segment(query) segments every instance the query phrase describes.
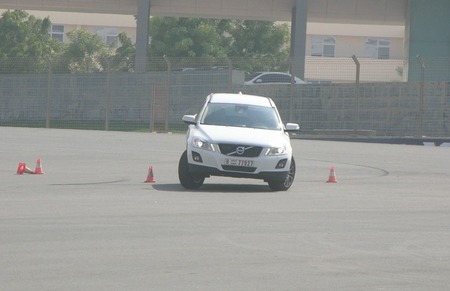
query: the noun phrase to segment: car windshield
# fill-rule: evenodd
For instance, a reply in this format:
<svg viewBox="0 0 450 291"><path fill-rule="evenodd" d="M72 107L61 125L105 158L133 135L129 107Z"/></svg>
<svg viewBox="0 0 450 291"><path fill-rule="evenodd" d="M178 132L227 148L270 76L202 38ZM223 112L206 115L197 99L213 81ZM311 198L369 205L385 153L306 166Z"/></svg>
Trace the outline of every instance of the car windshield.
<svg viewBox="0 0 450 291"><path fill-rule="evenodd" d="M201 118L200 123L208 125L230 126L277 130L281 129L279 120L276 113L275 109L271 107L267 107L243 104L217 103L209 103L205 109Z"/></svg>

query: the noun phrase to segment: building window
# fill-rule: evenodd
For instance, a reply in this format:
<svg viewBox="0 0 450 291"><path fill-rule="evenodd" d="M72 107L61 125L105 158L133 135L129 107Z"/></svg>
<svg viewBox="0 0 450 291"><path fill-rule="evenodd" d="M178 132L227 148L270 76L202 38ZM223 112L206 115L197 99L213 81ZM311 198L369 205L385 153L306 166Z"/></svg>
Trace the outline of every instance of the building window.
<svg viewBox="0 0 450 291"><path fill-rule="evenodd" d="M366 41L365 54L366 52L366 57L380 59L389 59L390 57L390 40L388 39L382 39L370 38Z"/></svg>
<svg viewBox="0 0 450 291"><path fill-rule="evenodd" d="M52 25L51 28L51 32L50 34L52 39L56 39L62 41L60 42L64 42L64 25Z"/></svg>
<svg viewBox="0 0 450 291"><path fill-rule="evenodd" d="M96 32L103 40L108 46L118 47L118 29L116 28L104 27L100 27L96 29Z"/></svg>
<svg viewBox="0 0 450 291"><path fill-rule="evenodd" d="M336 41L335 37L327 36L312 36L311 56L326 57L335 57L335 45Z"/></svg>
<svg viewBox="0 0 450 291"><path fill-rule="evenodd" d="M106 38L106 44L109 46L117 46L118 39L118 35L116 34L112 35L107 35Z"/></svg>

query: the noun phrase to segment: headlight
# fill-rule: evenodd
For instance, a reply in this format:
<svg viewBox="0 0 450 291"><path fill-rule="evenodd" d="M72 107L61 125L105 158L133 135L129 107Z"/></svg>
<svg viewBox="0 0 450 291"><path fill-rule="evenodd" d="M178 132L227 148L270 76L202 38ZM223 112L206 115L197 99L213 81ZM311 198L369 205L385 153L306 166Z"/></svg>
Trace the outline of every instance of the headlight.
<svg viewBox="0 0 450 291"><path fill-rule="evenodd" d="M284 147L271 147L266 150L265 155L272 156L278 155L282 155L286 153L286 148Z"/></svg>
<svg viewBox="0 0 450 291"><path fill-rule="evenodd" d="M215 151L215 148L213 144L199 138L193 138L192 141L192 145L197 148L205 149L206 150Z"/></svg>

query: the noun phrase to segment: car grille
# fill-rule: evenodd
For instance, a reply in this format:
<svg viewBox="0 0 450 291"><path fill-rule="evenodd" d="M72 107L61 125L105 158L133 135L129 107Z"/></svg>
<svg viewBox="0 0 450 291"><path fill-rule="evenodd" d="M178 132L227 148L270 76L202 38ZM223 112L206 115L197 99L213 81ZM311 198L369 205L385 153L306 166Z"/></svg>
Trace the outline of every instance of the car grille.
<svg viewBox="0 0 450 291"><path fill-rule="evenodd" d="M257 157L261 154L262 148L263 147L257 146L252 146L236 144L219 144L219 147L222 154L230 156L243 157Z"/></svg>
<svg viewBox="0 0 450 291"><path fill-rule="evenodd" d="M256 167L248 167L238 166L222 165L222 168L225 170L229 171L233 171L246 172L251 173L256 171Z"/></svg>

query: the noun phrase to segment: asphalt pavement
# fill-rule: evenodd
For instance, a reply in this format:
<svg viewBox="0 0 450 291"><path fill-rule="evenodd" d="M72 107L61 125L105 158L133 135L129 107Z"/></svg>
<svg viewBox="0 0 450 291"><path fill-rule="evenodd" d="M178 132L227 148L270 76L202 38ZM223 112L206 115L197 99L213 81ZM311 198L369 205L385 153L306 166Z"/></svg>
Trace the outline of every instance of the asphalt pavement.
<svg viewBox="0 0 450 291"><path fill-rule="evenodd" d="M434 146L298 139L292 140L297 167L296 183L286 192L272 192L264 182L257 180L214 177L207 179L203 187L195 191L185 190L179 184L177 174L178 161L185 146L184 134L138 133L0 127L0 290L310 290L448 290L450 280L450 147ZM39 158L44 175L16 174L18 163L23 162L33 171ZM338 183L326 183L333 165ZM155 183L145 183L150 165Z"/></svg>

